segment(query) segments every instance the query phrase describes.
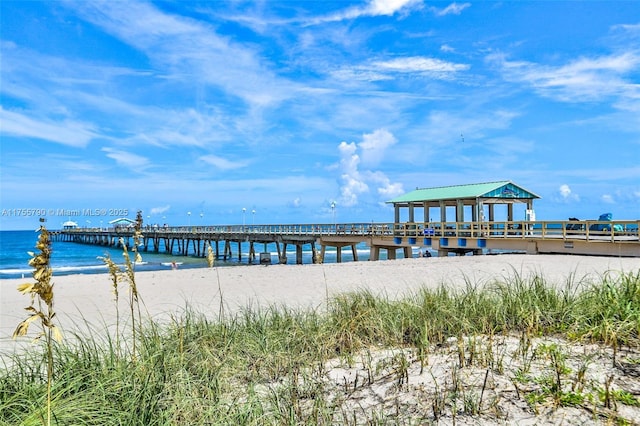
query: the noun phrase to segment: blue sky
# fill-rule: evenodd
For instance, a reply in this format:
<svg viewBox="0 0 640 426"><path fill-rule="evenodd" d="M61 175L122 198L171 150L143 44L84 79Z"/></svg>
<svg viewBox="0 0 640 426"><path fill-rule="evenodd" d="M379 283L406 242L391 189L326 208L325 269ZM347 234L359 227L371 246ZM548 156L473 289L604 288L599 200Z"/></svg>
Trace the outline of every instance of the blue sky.
<svg viewBox="0 0 640 426"><path fill-rule="evenodd" d="M343 222L393 221L393 210L383 202L414 188L509 180L543 197L535 204L537 220L592 219L607 211L616 219L640 219L640 3L636 1L432 2L417 0L376 0L372 1L186 1L148 2L118 1L4 1L0 2L1 53L0 158L1 204L0 229L32 229L38 220L12 209L46 209L51 228L67 219L59 210L98 210L100 215L73 218L80 222L108 222L118 210L142 210L146 220L171 224L320 223Z"/></svg>

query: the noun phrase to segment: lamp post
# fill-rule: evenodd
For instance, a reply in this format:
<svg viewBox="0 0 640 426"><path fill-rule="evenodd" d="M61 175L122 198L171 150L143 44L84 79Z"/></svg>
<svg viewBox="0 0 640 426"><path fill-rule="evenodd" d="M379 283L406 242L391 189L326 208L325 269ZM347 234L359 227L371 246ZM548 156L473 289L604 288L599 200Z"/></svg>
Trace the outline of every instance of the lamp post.
<svg viewBox="0 0 640 426"><path fill-rule="evenodd" d="M189 211L187 212L188 218L188 226L190 226L190 220L191 212Z"/></svg>
<svg viewBox="0 0 640 426"><path fill-rule="evenodd" d="M331 207L333 220L334 227L336 227L336 215L335 217L336 202L334 201L332 201L330 207Z"/></svg>
<svg viewBox="0 0 640 426"><path fill-rule="evenodd" d="M255 216L256 210L254 209L252 209L252 226L255 225Z"/></svg>
<svg viewBox="0 0 640 426"><path fill-rule="evenodd" d="M242 228L244 232L245 226L245 218L246 208L243 207L242 210L242 216L243 220L242 225L243 223L243 228Z"/></svg>

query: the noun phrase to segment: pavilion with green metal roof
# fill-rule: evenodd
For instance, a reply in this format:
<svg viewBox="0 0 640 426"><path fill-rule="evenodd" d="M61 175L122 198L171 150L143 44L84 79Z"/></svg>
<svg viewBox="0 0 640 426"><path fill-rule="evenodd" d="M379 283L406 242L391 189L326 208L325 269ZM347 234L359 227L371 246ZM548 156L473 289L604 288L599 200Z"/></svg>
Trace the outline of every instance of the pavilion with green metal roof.
<svg viewBox="0 0 640 426"><path fill-rule="evenodd" d="M514 221L514 204L521 203L526 204L525 220L534 221L535 217L533 201L541 197L510 181L493 182L426 188L420 188L388 201L389 204L393 204L395 212L395 223L400 223L401 209L408 209L408 222L416 222L415 209L422 209L424 213L424 222L431 222L430 209L435 208L439 209L441 222L447 222L447 207L455 209L455 222L473 221L495 221L495 205L506 205L506 221ZM465 218L465 211L471 213L471 218Z"/></svg>

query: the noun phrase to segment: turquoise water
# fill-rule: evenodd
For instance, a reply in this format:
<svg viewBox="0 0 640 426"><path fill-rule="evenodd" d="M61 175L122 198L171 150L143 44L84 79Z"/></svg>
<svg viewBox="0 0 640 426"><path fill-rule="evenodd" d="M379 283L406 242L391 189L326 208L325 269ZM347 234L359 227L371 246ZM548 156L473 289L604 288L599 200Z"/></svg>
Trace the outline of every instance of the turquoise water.
<svg viewBox="0 0 640 426"><path fill-rule="evenodd" d="M101 273L107 272L107 268L99 258L108 255L118 264L123 264L122 250L108 247L66 242L52 242L52 250L51 263L54 275ZM30 257L28 251L36 251L35 246L39 233L32 231L0 231L0 279L29 277L33 270L28 264ZM181 256L141 251L144 263L136 265L136 271L171 269L171 262L177 262L180 268L207 267L207 262L205 258L190 256ZM216 266L235 266L248 263L249 243L241 244L242 262L238 262L237 244L232 244L233 258L226 261L216 259ZM356 246L359 260L369 260L369 247L363 244ZM328 247L325 254L325 263L336 263L336 249ZM268 244L266 249L271 255L271 259L274 264L278 262L277 250L275 244ZM296 260L295 246L288 246L287 256L289 264L295 264ZM307 264L312 263L312 252L308 244L303 252L303 263ZM351 249L347 247L342 250L342 262L354 261ZM257 244L254 249L260 253L265 247L261 244ZM255 264L260 260L257 252ZM385 251L381 250L381 257L386 255ZM220 243L221 253L224 245ZM417 254L416 248L413 255Z"/></svg>

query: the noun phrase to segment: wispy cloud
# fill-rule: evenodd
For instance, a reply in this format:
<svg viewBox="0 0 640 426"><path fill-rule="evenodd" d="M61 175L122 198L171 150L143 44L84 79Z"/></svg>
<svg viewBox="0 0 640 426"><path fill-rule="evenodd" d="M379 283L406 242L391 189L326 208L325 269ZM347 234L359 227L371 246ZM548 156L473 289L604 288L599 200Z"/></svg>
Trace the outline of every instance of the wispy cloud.
<svg viewBox="0 0 640 426"><path fill-rule="evenodd" d="M366 5L362 6L351 7L337 12L322 16L319 16L305 20L306 24L310 25L314 25L331 22L337 22L347 20L354 20L363 17L388 16L392 16L397 14L402 15L418 9L422 8L423 4L423 0L370 0Z"/></svg>
<svg viewBox="0 0 640 426"><path fill-rule="evenodd" d="M289 98L296 85L288 80L277 77L271 69L265 65L257 51L249 46L236 43L231 39L216 33L214 27L198 21L165 13L148 3L137 3L107 2L103 3L70 3L81 13L83 17L147 55L155 65L165 70L167 79L191 80L196 74L200 83L220 88L230 95L236 96L256 107L263 107Z"/></svg>
<svg viewBox="0 0 640 426"><path fill-rule="evenodd" d="M213 155L207 155L200 157L200 160L215 167L220 170L230 170L242 168L248 165L248 161L232 161L219 156Z"/></svg>
<svg viewBox="0 0 640 426"><path fill-rule="evenodd" d="M108 157L116 161L118 165L126 167L135 171L141 171L147 167L150 163L148 158L129 152L121 150L114 149L109 147L105 147L101 150L106 153L107 157Z"/></svg>
<svg viewBox="0 0 640 426"><path fill-rule="evenodd" d="M601 201L607 204L615 204L615 200L613 196L610 194L603 194L601 197Z"/></svg>
<svg viewBox="0 0 640 426"><path fill-rule="evenodd" d="M427 78L442 79L448 79L453 77L456 73L468 70L471 65L450 62L435 58L414 56L410 57L395 58L388 60L375 60L368 63L350 67L344 67L333 72L334 76L344 80L355 79L367 81L386 80L391 79L400 74L412 74L421 75Z"/></svg>
<svg viewBox="0 0 640 426"><path fill-rule="evenodd" d="M467 8L471 6L471 3L454 3L449 4L446 8L441 8L431 7L430 9L438 16L444 16L453 14L454 15L459 15Z"/></svg>
<svg viewBox="0 0 640 426"><path fill-rule="evenodd" d="M468 70L470 66L466 64L458 64L445 61L439 59L424 57L406 57L383 61L376 61L371 64L373 68L377 68L381 70L385 70L398 72L421 73L450 73L452 72Z"/></svg>
<svg viewBox="0 0 640 426"><path fill-rule="evenodd" d="M166 205L164 206L156 207L152 207L150 210L150 214L153 215L157 215L165 213L169 211L171 207L171 205Z"/></svg>
<svg viewBox="0 0 640 426"><path fill-rule="evenodd" d="M640 95L640 86L632 80L632 75L640 69L640 54L636 52L626 52L622 53L588 58L584 57L572 60L565 64L555 66L522 61L510 61L503 55L497 54L490 55L488 59L498 65L507 80L519 83L526 83L535 89L540 95L567 102L597 101L614 97L639 99Z"/></svg>
<svg viewBox="0 0 640 426"><path fill-rule="evenodd" d="M0 106L0 121L2 125L0 129L0 133L21 137L35 138L56 143L73 147L82 148L87 146L91 140L97 136L92 125L79 121L64 119L58 122L55 122L47 118L38 119L27 116L21 113L7 110Z"/></svg>

